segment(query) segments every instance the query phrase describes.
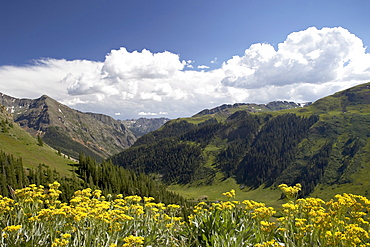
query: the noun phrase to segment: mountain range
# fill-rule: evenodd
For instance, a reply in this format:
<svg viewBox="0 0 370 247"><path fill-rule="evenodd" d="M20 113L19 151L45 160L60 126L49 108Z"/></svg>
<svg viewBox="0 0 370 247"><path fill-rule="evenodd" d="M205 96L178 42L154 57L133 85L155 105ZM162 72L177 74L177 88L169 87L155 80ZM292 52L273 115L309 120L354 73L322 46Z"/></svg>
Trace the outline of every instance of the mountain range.
<svg viewBox="0 0 370 247"><path fill-rule="evenodd" d="M137 138L157 129L171 119L165 118L154 118L152 119L144 118L125 120L117 120L107 115L88 112L86 113L75 110L65 105L60 103L46 95L36 99L19 99L0 93L0 103L6 107L9 113L13 114L13 119L25 130L35 137L39 135L47 144L67 155L76 158L77 158L81 152L98 160L105 159L113 155L118 153L134 144ZM280 102L275 102L267 105L274 105L280 109L297 107L296 103ZM264 106L264 111L272 109ZM217 111L217 108L209 110L210 111ZM252 106L261 107L253 104ZM236 107L235 106L225 106L227 107Z"/></svg>
<svg viewBox="0 0 370 247"><path fill-rule="evenodd" d="M117 165L155 175L168 185L199 186L216 185L231 179L242 189L247 190L266 189L275 190L280 183L292 184L301 183L303 187L301 196L312 194L321 195L344 191L368 195L370 168L370 84L366 83L337 93L319 100L304 107L294 103L286 103L291 108L275 111L258 110L257 105L243 104L221 106L217 108L200 112L192 117L172 120L159 129L149 133L138 139L133 146L112 157L112 161Z"/></svg>
<svg viewBox="0 0 370 247"><path fill-rule="evenodd" d="M209 196L213 187L224 191L227 186L238 186L238 190L244 193L273 194L276 198L277 185L283 183L290 184L301 183L304 188L300 196L312 195L323 197L343 192L369 195L370 155L370 82L334 94L311 103L301 104L283 101L272 102L267 104L252 104L242 103L222 106L204 110L188 118L170 119L149 119L116 120L106 115L76 111L60 103L45 95L37 99L18 99L1 93L0 102L2 106L1 130L5 133L14 120L22 128L35 137L40 136L44 142L66 154L76 158L81 153L101 160L109 158L114 164L133 171L145 173L166 184L173 190L186 196L190 190L195 198ZM36 138L32 140L12 133L4 136L9 139L1 143L1 149L12 150L10 138L19 140L25 139L27 143L36 143ZM12 132L18 131L18 125L11 128ZM66 174L72 172L64 169L60 170ZM23 148L17 146L15 153Z"/></svg>

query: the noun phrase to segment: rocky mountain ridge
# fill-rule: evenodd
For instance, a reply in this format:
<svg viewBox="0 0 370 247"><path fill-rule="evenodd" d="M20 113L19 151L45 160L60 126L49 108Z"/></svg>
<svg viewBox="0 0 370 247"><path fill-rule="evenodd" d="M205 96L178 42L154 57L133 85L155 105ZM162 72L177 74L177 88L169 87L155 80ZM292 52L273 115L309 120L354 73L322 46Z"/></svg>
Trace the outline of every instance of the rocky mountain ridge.
<svg viewBox="0 0 370 247"><path fill-rule="evenodd" d="M132 145L136 140L135 135L121 122L103 114L85 113L75 110L56 101L48 96L44 95L37 99L18 99L1 93L0 98L0 104L4 105L13 116L15 122L34 136L40 135L44 140L48 144L56 149L60 149L64 153L71 155L73 157L78 157L79 153L81 152L99 159L108 157Z"/></svg>

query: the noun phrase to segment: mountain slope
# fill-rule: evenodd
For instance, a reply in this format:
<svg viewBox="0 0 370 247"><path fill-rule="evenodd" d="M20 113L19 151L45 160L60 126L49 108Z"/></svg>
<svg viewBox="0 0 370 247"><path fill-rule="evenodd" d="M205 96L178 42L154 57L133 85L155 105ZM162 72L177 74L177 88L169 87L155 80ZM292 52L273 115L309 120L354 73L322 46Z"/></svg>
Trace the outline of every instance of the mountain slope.
<svg viewBox="0 0 370 247"><path fill-rule="evenodd" d="M0 103L6 106L9 111L13 113L15 122L19 123L21 127L27 130L31 135L35 136L40 135L47 144L73 157L77 157L81 152L99 159L108 157L113 154L117 153L128 147L134 143L136 138L122 123L106 115L90 113L84 113L72 109L60 103L45 95L35 100L27 99L18 99L2 94L0 98Z"/></svg>
<svg viewBox="0 0 370 247"><path fill-rule="evenodd" d="M53 170L55 170L62 175L70 175L72 167L68 164L76 164L74 161L58 155L55 149L53 149L46 145L40 146L36 139L24 130L16 123L13 122L12 115L7 112L6 108L2 105L0 105L0 120L1 124L0 133L0 150L4 151L5 153L10 154L17 158L21 158L25 168L36 168L39 164L43 164Z"/></svg>
<svg viewBox="0 0 370 247"><path fill-rule="evenodd" d="M370 82L337 93L319 100L309 106L277 111L252 112L248 109L240 109L244 105L235 107L221 107L214 111L198 114L191 118L173 120L167 123L161 128L138 139L134 146L112 157L114 164L154 174L169 184L179 184L196 186L222 183L226 179L234 179L245 190L256 189L260 187L273 188L282 183L293 184L302 183L304 189L302 195L313 193L320 195L329 194L329 189L344 188L365 195L368 191L354 184L369 184L363 180L364 174L370 175L370 152L369 148L370 126Z"/></svg>
<svg viewBox="0 0 370 247"><path fill-rule="evenodd" d="M0 191L0 195L9 197L13 196L9 186L13 189L19 189L29 184L35 184L45 186L56 181L60 182L63 193L60 198L63 202L70 200L75 191L88 187L94 189L99 189L105 194L115 194L149 196L154 196L158 202L173 203L179 203L182 205L185 203L183 198L177 194L167 190L166 186L148 176L124 169L107 162L98 163L92 158L81 154L79 162L69 159L62 155L59 155L57 151L33 137L13 121L13 116L7 110L5 106L0 105ZM109 121L109 119L101 119L101 121Z"/></svg>

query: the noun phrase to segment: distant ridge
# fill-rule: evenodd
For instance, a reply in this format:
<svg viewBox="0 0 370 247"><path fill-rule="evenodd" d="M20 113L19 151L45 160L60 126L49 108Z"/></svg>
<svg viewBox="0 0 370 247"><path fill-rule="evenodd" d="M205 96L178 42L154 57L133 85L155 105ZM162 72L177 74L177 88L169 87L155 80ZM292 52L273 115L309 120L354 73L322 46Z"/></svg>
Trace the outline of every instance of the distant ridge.
<svg viewBox="0 0 370 247"><path fill-rule="evenodd" d="M220 106L210 109L206 109L194 115L193 117L197 117L205 115L218 113L223 112L227 112L229 108L230 109L237 109L244 110L250 112L276 111L286 109L291 109L298 108L310 105L312 103L310 102L303 103L299 103L284 101L274 101L267 104L242 103L228 104L224 104Z"/></svg>
<svg viewBox="0 0 370 247"><path fill-rule="evenodd" d="M162 117L160 118L143 118L135 119L119 120L126 126L134 133L136 137L139 137L152 131L154 131L158 129L167 122L171 120L170 119Z"/></svg>

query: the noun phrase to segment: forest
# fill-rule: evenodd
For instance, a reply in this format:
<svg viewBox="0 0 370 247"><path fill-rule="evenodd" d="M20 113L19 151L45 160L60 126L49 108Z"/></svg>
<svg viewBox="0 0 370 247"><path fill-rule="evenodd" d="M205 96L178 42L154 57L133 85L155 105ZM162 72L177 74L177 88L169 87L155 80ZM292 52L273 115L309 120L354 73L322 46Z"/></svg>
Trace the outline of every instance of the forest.
<svg viewBox="0 0 370 247"><path fill-rule="evenodd" d="M176 203L185 204L184 198L175 193L167 190L166 186L162 185L160 181L156 181L151 177L142 173L138 173L134 171L130 171L121 167L113 165L110 161L105 161L98 163L91 157L80 154L79 164L72 168L74 172L72 177L62 176L59 173L45 165L41 164L35 169L25 169L21 158L15 158L13 155L0 151L0 167L1 171L0 190L0 194L12 198L14 190L22 188L30 184L45 185L58 181L64 193L60 195L62 201L66 202L71 198L76 190L88 187L101 190L106 194L115 194L149 196L155 196L160 202L171 203Z"/></svg>

